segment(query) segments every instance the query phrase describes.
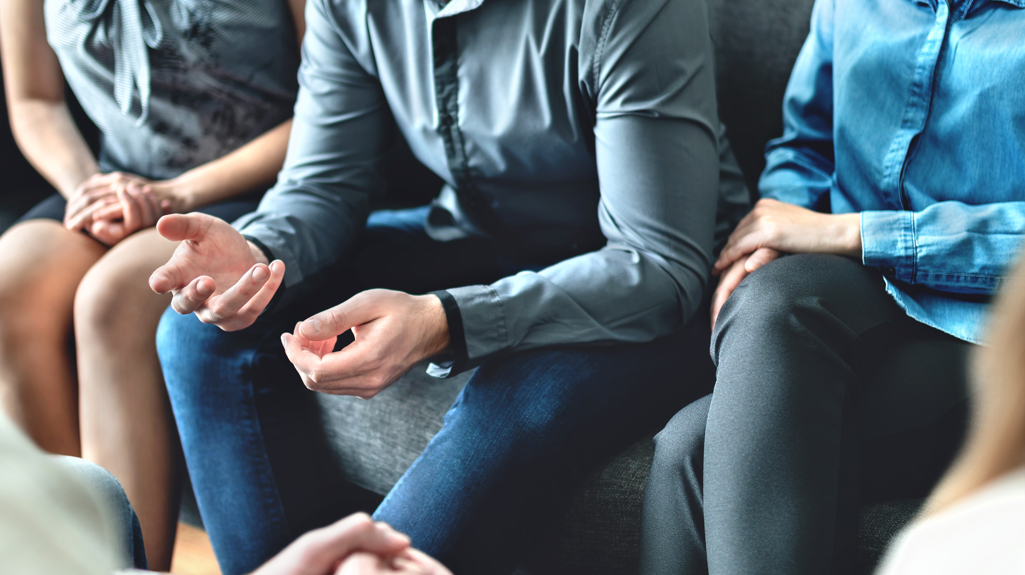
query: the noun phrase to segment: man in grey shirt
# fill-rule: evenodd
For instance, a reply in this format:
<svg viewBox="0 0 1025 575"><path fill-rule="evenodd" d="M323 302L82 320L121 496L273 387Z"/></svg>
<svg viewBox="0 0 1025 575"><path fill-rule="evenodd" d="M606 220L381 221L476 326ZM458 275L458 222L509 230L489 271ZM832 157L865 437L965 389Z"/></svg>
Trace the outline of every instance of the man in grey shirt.
<svg viewBox="0 0 1025 575"><path fill-rule="evenodd" d="M717 115L708 9L704 0L357 0L309 0L296 113L285 167L256 212L229 224L201 214L166 216L157 227L168 240L184 240L169 263L154 272L149 284L159 293L174 292L173 309L161 322L158 345L186 456L206 525L225 573L247 571L303 531L354 503L339 487L318 479L324 455L303 429L313 423L290 414L300 378L311 390L371 398L422 360L431 359L430 374L443 377L481 365L447 416L443 427L374 515L411 535L414 544L465 573L508 572L529 535L528 525L560 502L581 472L664 421L681 403L710 389L704 293L715 239L746 206L747 194L721 133ZM371 213L371 199L385 187L385 157L400 138L445 185L430 207ZM248 521L228 509L249 508Z"/></svg>

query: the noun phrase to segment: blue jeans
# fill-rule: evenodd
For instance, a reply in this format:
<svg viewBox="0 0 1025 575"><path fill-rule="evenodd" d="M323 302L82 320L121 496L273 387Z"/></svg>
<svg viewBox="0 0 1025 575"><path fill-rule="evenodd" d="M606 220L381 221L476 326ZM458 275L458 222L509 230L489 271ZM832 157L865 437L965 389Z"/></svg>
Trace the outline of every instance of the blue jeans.
<svg viewBox="0 0 1025 575"><path fill-rule="evenodd" d="M566 503L570 491L589 470L665 423L680 406L709 392L714 376L708 354L707 318L700 316L683 333L649 343L595 347L572 346L515 353L486 363L474 374L445 417L443 427L376 510L375 517L410 535L414 544L447 564L458 574L508 573L548 516ZM222 569L228 575L251 571L299 535L377 501L373 495L346 484L332 464L312 393L308 392L282 351L278 335L311 313L341 302L360 288L383 287L419 292L472 283L485 283L533 265L504 256L499 248L480 239L442 243L431 241L417 224L420 210L374 214L361 243L334 281L328 280L302 307L263 315L251 328L230 334L169 310L158 329L158 349L199 507Z"/></svg>
<svg viewBox="0 0 1025 575"><path fill-rule="evenodd" d="M60 465L81 483L87 486L99 499L99 503L105 508L114 522L115 534L121 545L117 555L120 563L117 567L121 569L147 569L147 563L140 523L119 481L105 469L93 463L76 457L64 456L54 456Z"/></svg>

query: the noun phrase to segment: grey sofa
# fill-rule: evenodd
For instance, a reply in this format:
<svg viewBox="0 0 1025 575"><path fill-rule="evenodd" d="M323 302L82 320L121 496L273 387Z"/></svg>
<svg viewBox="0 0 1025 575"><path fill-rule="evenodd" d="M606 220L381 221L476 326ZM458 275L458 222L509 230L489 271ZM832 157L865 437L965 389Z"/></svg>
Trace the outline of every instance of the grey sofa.
<svg viewBox="0 0 1025 575"><path fill-rule="evenodd" d="M763 148L768 139L781 133L781 100L789 72L807 32L812 0L714 0L714 36L716 41L720 112L751 190L763 166ZM324 395L317 396L318 412L339 473L350 482L378 495L386 493L441 426L442 417L470 374L447 380L430 379L420 366L372 401ZM541 542L524 560L519 574L543 575L548 574L628 575L637 572L640 507L653 449L650 437L637 442L582 481L567 508L542 527ZM889 540L914 514L921 502L914 499L867 506L862 512L857 554L851 567L852 574L870 573ZM0 230L7 226L16 213L31 205L24 195L6 195L0 201ZM199 518L186 502L186 517ZM38 185L30 174L25 181Z"/></svg>

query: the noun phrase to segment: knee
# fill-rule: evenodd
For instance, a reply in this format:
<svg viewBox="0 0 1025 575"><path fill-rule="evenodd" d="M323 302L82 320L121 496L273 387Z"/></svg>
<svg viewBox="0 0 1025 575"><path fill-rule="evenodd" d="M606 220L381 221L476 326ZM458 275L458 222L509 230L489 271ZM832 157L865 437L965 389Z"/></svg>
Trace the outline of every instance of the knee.
<svg viewBox="0 0 1025 575"><path fill-rule="evenodd" d="M724 341L747 342L753 345L762 345L776 338L792 337L793 332L802 330L809 311L828 305L829 301L839 301L846 298L845 286L869 280L870 276L861 264L839 256L819 254L795 254L773 261L749 275L737 288L723 306L713 332L712 351L716 364Z"/></svg>
<svg viewBox="0 0 1025 575"><path fill-rule="evenodd" d="M70 328L70 315L66 307L59 305L48 298L44 287L28 281L19 281L15 278L8 278L8 281L0 282L0 355L8 358L20 355L21 351L41 340L49 341L58 340L63 341L68 335Z"/></svg>
<svg viewBox="0 0 1025 575"><path fill-rule="evenodd" d="M188 370L206 357L208 348L215 343L220 331L216 326L204 324L192 314L181 315L168 307L163 314L159 322L156 333L156 348L165 374L176 374Z"/></svg>
<svg viewBox="0 0 1025 575"><path fill-rule="evenodd" d="M651 476L656 479L678 479L682 475L700 473L705 441L705 432L711 398L710 394L688 405L674 416L662 431L654 437L655 449L651 470Z"/></svg>
<svg viewBox="0 0 1025 575"><path fill-rule="evenodd" d="M152 331L153 316L145 317L144 313L158 296L150 291L142 273L130 267L123 266L116 262L101 260L86 273L75 294L74 307L74 321L77 334L88 336L91 341L121 341L128 337L135 337L140 326L147 324Z"/></svg>

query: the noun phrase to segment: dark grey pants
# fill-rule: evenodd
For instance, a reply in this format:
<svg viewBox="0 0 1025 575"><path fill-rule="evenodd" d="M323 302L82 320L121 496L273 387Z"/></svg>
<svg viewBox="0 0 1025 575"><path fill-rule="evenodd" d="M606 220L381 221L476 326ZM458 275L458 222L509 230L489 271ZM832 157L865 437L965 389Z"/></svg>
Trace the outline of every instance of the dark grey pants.
<svg viewBox="0 0 1025 575"><path fill-rule="evenodd" d="M772 262L745 279L723 307L712 338L711 351L718 370L714 393L679 412L656 438L656 453L644 501L641 574L650 575L818 575L846 573L851 563L860 504L883 499L921 497L928 493L958 449L964 429L967 397L965 365L971 345L908 318L885 291L881 273L839 256L794 255Z"/></svg>

